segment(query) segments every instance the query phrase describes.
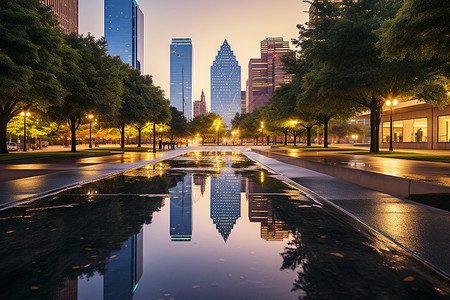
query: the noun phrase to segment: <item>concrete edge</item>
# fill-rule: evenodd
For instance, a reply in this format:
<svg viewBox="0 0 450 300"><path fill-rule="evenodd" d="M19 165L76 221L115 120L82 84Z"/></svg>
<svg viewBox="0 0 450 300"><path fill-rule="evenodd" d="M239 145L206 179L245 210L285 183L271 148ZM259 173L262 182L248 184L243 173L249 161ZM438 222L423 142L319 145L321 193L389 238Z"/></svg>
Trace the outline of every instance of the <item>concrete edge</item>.
<svg viewBox="0 0 450 300"><path fill-rule="evenodd" d="M281 153L276 153L266 150L252 149L253 152L275 159L289 158L294 159L292 165L294 165L321 173L378 191L402 198L406 198L413 194L444 193L450 193L450 186L446 186L417 180L404 178L396 176L345 167L332 165L291 156Z"/></svg>
<svg viewBox="0 0 450 300"><path fill-rule="evenodd" d="M428 267L438 272L443 276L450 280L450 274L446 272L420 256L412 250L402 244L395 239L367 223L361 220L356 216L348 211L327 199L319 195L313 191L303 186L268 166L243 152L242 153L247 157L263 166L267 169L277 174L286 179L286 181L294 187L305 193L306 196L312 195L315 197L314 201L323 201L349 216L364 226L365 226L376 233L382 237L387 239L397 245L404 250L413 256ZM258 153L252 150L252 152L258 154L263 155L265 154Z"/></svg>
<svg viewBox="0 0 450 300"><path fill-rule="evenodd" d="M151 160L141 161L130 167L115 171L113 171L110 173L92 177L87 179L56 188L39 193L35 194L35 195L12 201L5 203L0 204L0 211L1 211L20 205L32 202L36 200L40 199L57 194L64 191L72 189L78 186L90 183L121 174L132 170L137 169L147 164L150 164L158 162L162 160L170 159L183 154L187 151L176 154L162 157Z"/></svg>

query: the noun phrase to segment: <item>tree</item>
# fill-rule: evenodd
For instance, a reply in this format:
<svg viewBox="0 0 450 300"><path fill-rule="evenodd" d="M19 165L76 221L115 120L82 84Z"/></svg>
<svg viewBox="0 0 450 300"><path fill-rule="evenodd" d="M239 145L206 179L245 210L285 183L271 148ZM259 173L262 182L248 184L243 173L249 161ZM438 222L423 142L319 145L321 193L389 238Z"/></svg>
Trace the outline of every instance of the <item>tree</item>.
<svg viewBox="0 0 450 300"><path fill-rule="evenodd" d="M403 4L400 9L393 19L385 20L379 32L381 36L377 44L383 51L383 56L391 59L404 58L408 56L414 59L423 60L434 58L445 60L447 64L450 57L450 45L449 40L450 24L449 20L450 14L450 2L439 0L406 0L404 1L396 1Z"/></svg>
<svg viewBox="0 0 450 300"><path fill-rule="evenodd" d="M371 118L371 152L379 152L379 130L382 114L382 109L387 99L398 98L418 98L430 103L444 103L448 98L445 87L445 80L442 75L442 68L428 62L422 63L406 59L400 61L396 60L386 61L381 58L381 51L375 46L379 39L375 33L386 19L394 17L397 10L395 3L387 0L361 0L356 2L346 1L337 3L323 2L315 2L317 8L317 21L310 27L299 26L300 36L298 43L301 57L313 64L321 91L325 94L337 96L334 100L350 101L356 110L364 108L370 110Z"/></svg>
<svg viewBox="0 0 450 300"><path fill-rule="evenodd" d="M123 64L118 57L114 58L106 54L106 43L104 38L96 40L92 35L84 36L79 36L72 34L66 37L66 47L63 47L61 54L63 58L63 70L58 74L58 78L67 90L68 92L62 105L52 107L50 116L55 119L67 121L69 127L71 132L71 151L76 152L76 132L81 124L87 120L87 114L93 114L97 116L115 115L121 104L120 94L122 89L122 84L119 75L120 68Z"/></svg>
<svg viewBox="0 0 450 300"><path fill-rule="evenodd" d="M210 136L214 136L216 132L216 128L214 125L216 121L220 121L223 127L223 123L221 118L220 115L214 113L210 113L207 115L200 115L195 117L189 124L190 130L192 134L198 134L202 139L202 145L204 145L205 139L206 139Z"/></svg>
<svg viewBox="0 0 450 300"><path fill-rule="evenodd" d="M168 124L170 128L168 132L169 136L171 140L174 140L174 136L180 138L186 136L188 133L188 123L185 117L182 112L178 111L176 107L170 106L171 117L172 117Z"/></svg>
<svg viewBox="0 0 450 300"><path fill-rule="evenodd" d="M48 7L41 5L38 0L1 0L0 5L0 153L7 153L6 142L7 123L23 110L31 108L45 110L51 105L60 104L65 94L65 90L55 75L61 65L61 59L58 54L63 42L56 23Z"/></svg>

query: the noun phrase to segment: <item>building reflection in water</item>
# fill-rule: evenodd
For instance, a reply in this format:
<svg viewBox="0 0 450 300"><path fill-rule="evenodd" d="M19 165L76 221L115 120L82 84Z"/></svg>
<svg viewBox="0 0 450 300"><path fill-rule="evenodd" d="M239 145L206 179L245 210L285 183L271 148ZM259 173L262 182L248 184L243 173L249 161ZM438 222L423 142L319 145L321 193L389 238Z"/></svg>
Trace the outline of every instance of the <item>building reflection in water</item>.
<svg viewBox="0 0 450 300"><path fill-rule="evenodd" d="M96 273L92 278L87 278L83 276L78 278L78 298L75 291L69 287L73 286L66 281L65 288L58 293L56 299L61 300L84 299L125 300L132 299L134 293L138 287L138 283L143 274L143 228L139 233L131 236L128 240L123 243L120 250L111 253L107 259L106 267L103 275ZM67 293L71 290L71 294Z"/></svg>
<svg viewBox="0 0 450 300"><path fill-rule="evenodd" d="M190 242L192 235L192 175L185 175L182 181L178 182L176 187L170 189L170 231L171 241L176 242Z"/></svg>
<svg viewBox="0 0 450 300"><path fill-rule="evenodd" d="M268 241L281 241L284 239L289 237L289 230L284 230L285 224L282 220L277 220L274 214L272 202L269 198L262 184L264 182L258 183L254 183L250 178L245 178L246 194L249 205L249 218L250 222L257 222L261 223L261 238L262 238Z"/></svg>
<svg viewBox="0 0 450 300"><path fill-rule="evenodd" d="M222 171L218 177L211 177L211 193L210 216L217 229L223 238L225 243L229 237L234 226L241 215L241 208L240 204L241 200L240 194L241 182L241 175L235 175L234 170L230 167L232 162L226 161L227 168L223 171Z"/></svg>
<svg viewBox="0 0 450 300"><path fill-rule="evenodd" d="M199 186L200 186L201 195L203 195L206 189L206 184L207 180L205 175L201 174L195 174L193 175L194 181L194 185Z"/></svg>
<svg viewBox="0 0 450 300"><path fill-rule="evenodd" d="M119 251L111 253L107 263L106 270L104 276L104 300L123 299L132 299L133 294L143 273L143 230L139 234L131 236L126 242L122 244L122 247Z"/></svg>

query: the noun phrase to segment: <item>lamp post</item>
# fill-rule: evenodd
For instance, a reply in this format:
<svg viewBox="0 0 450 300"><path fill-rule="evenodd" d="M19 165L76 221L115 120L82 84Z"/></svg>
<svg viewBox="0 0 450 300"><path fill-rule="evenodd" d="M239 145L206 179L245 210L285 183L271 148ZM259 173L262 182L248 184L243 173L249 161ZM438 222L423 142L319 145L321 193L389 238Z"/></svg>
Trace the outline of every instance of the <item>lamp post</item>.
<svg viewBox="0 0 450 300"><path fill-rule="evenodd" d="M26 152L27 150L27 145L26 128L26 118L30 116L31 114L28 112L21 112L20 115L24 117L24 142L23 151Z"/></svg>
<svg viewBox="0 0 450 300"><path fill-rule="evenodd" d="M264 123L265 122L261 121L261 137L262 139L261 144L264 145L264 131L263 133L264 129Z"/></svg>
<svg viewBox="0 0 450 300"><path fill-rule="evenodd" d="M233 138L233 147L235 145L236 131L234 131L232 132Z"/></svg>
<svg viewBox="0 0 450 300"><path fill-rule="evenodd" d="M391 101L389 99L387 102L386 100L386 104L390 109L390 140L389 151L393 151L393 122L392 117L393 111L393 107L397 105L398 103L399 102L396 100Z"/></svg>
<svg viewBox="0 0 450 300"><path fill-rule="evenodd" d="M88 116L90 125L89 136L89 148L92 148L92 119L95 117L91 114L89 115Z"/></svg>
<svg viewBox="0 0 450 300"><path fill-rule="evenodd" d="M298 122L294 120L292 121L291 122L291 123L294 128L296 124L297 125ZM295 127L294 130L294 146L296 146L296 140Z"/></svg>
<svg viewBox="0 0 450 300"><path fill-rule="evenodd" d="M218 119L218 121L214 121L215 126L216 124L217 138L217 145L219 146L220 135L219 134L219 128L221 123Z"/></svg>

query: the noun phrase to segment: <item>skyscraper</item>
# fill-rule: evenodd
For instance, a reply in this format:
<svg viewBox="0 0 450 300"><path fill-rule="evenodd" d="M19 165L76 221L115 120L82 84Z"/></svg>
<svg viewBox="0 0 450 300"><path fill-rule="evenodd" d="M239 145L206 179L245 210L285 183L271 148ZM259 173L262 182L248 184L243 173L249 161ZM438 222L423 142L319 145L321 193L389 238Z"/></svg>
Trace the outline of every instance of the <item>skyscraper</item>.
<svg viewBox="0 0 450 300"><path fill-rule="evenodd" d="M247 89L248 98L247 107L247 112L250 112L267 104L272 96L274 90L283 84L288 83L292 80L292 76L288 74L283 70L280 58L290 52L288 41L283 41L283 38L276 37L274 38L268 38L262 41L261 42L261 58L251 58L249 64L249 73Z"/></svg>
<svg viewBox="0 0 450 300"><path fill-rule="evenodd" d="M175 107L180 111L184 112L184 116L188 119L192 119L192 42L190 38L173 38L170 47L170 104Z"/></svg>
<svg viewBox="0 0 450 300"><path fill-rule="evenodd" d="M194 112L193 116L194 118L197 116L202 115L206 115L207 113L206 101L205 98L204 92L202 89L201 100L194 101Z"/></svg>
<svg viewBox="0 0 450 300"><path fill-rule="evenodd" d="M62 31L67 34L74 33L78 33L78 0L40 0L41 4L49 6L54 13L60 25Z"/></svg>
<svg viewBox="0 0 450 300"><path fill-rule="evenodd" d="M107 44L108 54L115 56L119 56L123 62L128 64L132 67L139 70L143 73L144 57L144 15L139 6L136 0L105 0L104 21L104 33Z"/></svg>
<svg viewBox="0 0 450 300"><path fill-rule="evenodd" d="M211 112L221 115L223 122L229 125L236 114L241 111L241 69L226 39L225 40L219 51L211 68Z"/></svg>

